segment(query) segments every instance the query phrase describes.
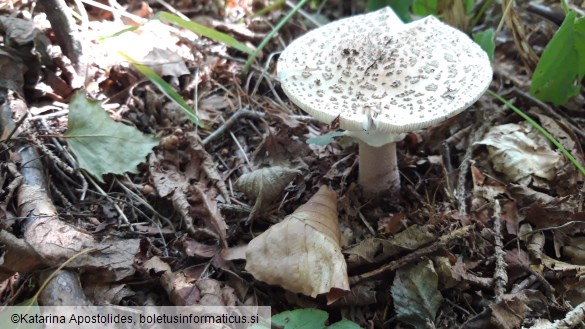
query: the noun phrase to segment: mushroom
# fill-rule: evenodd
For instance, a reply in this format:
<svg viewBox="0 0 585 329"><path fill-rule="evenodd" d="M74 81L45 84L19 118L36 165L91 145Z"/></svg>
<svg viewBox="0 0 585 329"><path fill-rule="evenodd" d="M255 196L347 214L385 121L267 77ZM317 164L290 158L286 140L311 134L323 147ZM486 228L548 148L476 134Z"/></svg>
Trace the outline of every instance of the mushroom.
<svg viewBox="0 0 585 329"><path fill-rule="evenodd" d="M346 130L346 134L359 139L359 182L367 196L398 192L400 185L396 156L396 142L402 139L405 133L425 128L438 123L461 112L475 102L486 90L492 79L492 69L487 54L464 33L443 23L431 16L404 25L389 7L374 12L342 19L311 31L292 42L282 53L277 65L277 69L282 88L291 101L318 120L327 123L338 121L340 128Z"/></svg>

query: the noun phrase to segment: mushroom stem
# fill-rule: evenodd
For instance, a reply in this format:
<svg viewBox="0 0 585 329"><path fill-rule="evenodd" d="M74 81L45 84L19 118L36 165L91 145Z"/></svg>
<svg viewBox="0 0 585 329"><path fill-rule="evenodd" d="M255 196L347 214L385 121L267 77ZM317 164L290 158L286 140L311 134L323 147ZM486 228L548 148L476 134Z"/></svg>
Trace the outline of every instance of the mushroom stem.
<svg viewBox="0 0 585 329"><path fill-rule="evenodd" d="M400 178L397 164L396 149L396 143L392 142L378 147L371 146L365 142L359 141L359 182L366 196L371 197L378 195L396 195L400 189Z"/></svg>

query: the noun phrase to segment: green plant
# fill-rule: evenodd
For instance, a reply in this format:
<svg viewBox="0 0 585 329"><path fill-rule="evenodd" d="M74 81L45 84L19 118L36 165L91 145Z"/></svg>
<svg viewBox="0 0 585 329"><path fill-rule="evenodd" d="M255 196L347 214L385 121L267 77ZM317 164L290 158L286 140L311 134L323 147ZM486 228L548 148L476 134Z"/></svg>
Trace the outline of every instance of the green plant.
<svg viewBox="0 0 585 329"><path fill-rule="evenodd" d="M201 126L200 120L198 119L197 114L185 101L182 96L177 93L173 87L166 82L166 81L147 66L140 64L135 60L126 54L120 52L118 53L131 63L137 70L143 74L160 90L170 99L182 108L187 117L195 124Z"/></svg>
<svg viewBox="0 0 585 329"><path fill-rule="evenodd" d="M157 19L164 22L176 25L182 28L189 30L198 35L206 37L215 41L223 43L232 48L239 50L248 54L254 54L254 51L231 36L194 22L182 18L173 14L163 11L154 15L153 19ZM161 77L148 67L139 63L126 54L119 52L126 59L139 71L143 74L170 99L182 108L188 118L195 124L201 126L200 122L197 115L178 93ZM107 38L115 37L124 33L133 31L140 28L139 26L124 29L111 35L100 38L100 42Z"/></svg>
<svg viewBox="0 0 585 329"><path fill-rule="evenodd" d="M255 51L249 56L242 70L245 75L258 55L261 51L276 34L292 17L302 6L310 0L302 0L280 21L262 41Z"/></svg>
<svg viewBox="0 0 585 329"><path fill-rule="evenodd" d="M366 6L366 10L370 12L380 9L387 6L390 6L403 22L407 23L412 21L409 10L413 4L415 0L368 0Z"/></svg>
<svg viewBox="0 0 585 329"><path fill-rule="evenodd" d="M557 106L564 104L571 98L577 95L580 91L580 84L585 74L585 17L577 18L575 12L569 12L560 28L555 34L547 46L533 74L530 92L531 94L541 100L550 102Z"/></svg>
<svg viewBox="0 0 585 329"><path fill-rule="evenodd" d="M153 18L161 20L161 21L173 24L189 30L198 35L206 37L215 41L223 43L235 49L239 50L248 54L252 54L253 50L241 43L231 36L208 27L180 17L165 11L156 13Z"/></svg>
<svg viewBox="0 0 585 329"><path fill-rule="evenodd" d="M473 34L473 40L480 45L481 48L487 53L489 58L492 63L494 58L495 44L495 38L494 33L495 33L493 28L490 28L483 31Z"/></svg>
<svg viewBox="0 0 585 329"><path fill-rule="evenodd" d="M76 157L80 167L89 173L103 184L103 175L108 173L121 174L128 172L137 172L137 165L145 160L146 156L151 152L152 148L159 144L159 140L153 136L144 134L134 127L112 120L102 106L100 102L87 99L84 91L79 91L72 97L69 105L68 130L63 137L67 138L69 147Z"/></svg>
<svg viewBox="0 0 585 329"><path fill-rule="evenodd" d="M361 327L355 323L349 320L342 320L327 326L325 324L329 316L325 311L309 308L304 309L300 309L282 312L271 317L272 325L285 329L361 329ZM267 327L260 325L254 325L249 328L258 329L268 329Z"/></svg>

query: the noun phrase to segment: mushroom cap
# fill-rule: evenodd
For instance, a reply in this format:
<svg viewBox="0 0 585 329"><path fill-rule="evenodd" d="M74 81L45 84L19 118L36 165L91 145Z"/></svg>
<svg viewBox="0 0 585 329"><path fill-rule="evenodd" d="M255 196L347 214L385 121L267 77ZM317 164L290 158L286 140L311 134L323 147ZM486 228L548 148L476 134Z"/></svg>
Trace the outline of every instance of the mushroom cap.
<svg viewBox="0 0 585 329"><path fill-rule="evenodd" d="M487 89L492 79L492 69L487 54L464 33L443 23L431 16L403 25L391 9L385 8L374 12L342 19L311 31L292 42L282 53L277 65L278 75L283 89L291 101L318 120L329 123L338 118L340 128L348 130L359 138L367 142L367 135L374 135L383 140L389 135L389 141L373 143L380 144L397 139L398 135L433 125L459 113L475 102Z"/></svg>

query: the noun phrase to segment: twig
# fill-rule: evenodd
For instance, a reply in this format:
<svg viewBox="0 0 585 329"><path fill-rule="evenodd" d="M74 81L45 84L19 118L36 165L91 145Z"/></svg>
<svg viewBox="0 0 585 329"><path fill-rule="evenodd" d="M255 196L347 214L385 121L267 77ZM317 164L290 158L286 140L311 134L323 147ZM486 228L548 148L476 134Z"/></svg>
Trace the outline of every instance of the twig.
<svg viewBox="0 0 585 329"><path fill-rule="evenodd" d="M120 216L122 220L125 224L128 224L131 231L135 231L134 227L130 225L130 223L128 219L121 208L120 208L118 204L112 200L112 203L115 209ZM107 198L108 196L106 192L95 182L91 176L87 175L88 180L101 195Z"/></svg>
<svg viewBox="0 0 585 329"><path fill-rule="evenodd" d="M441 145L441 155L443 164L443 168L445 176L445 180L449 198L452 200L454 192L452 188L454 187L453 176L453 168L451 160L451 154L450 150L449 145L445 140Z"/></svg>
<svg viewBox="0 0 585 329"><path fill-rule="evenodd" d="M440 237L438 241L426 247L419 249L396 260L384 265L377 269L366 273L350 277L349 281L351 285L356 284L370 278L376 277L384 273L396 270L412 262L418 261L422 257L438 250L444 247L453 240L467 236L470 232L472 226L470 225L456 230Z"/></svg>
<svg viewBox="0 0 585 329"><path fill-rule="evenodd" d="M495 269L493 277L495 284L495 293L496 299L498 302L505 293L505 288L508 282L508 278L506 270L507 265L504 259L504 252L501 229L502 231L501 214L501 208L499 200L495 200L493 208L494 229L495 257Z"/></svg>
<svg viewBox="0 0 585 329"><path fill-rule="evenodd" d="M22 126L26 119L28 118L29 112L26 112L16 123L14 127L5 139L6 140L10 140L15 133L19 130L20 126Z"/></svg>
<svg viewBox="0 0 585 329"><path fill-rule="evenodd" d="M69 8L64 0L47 0L42 2L45 11L55 34L56 38L64 53L72 62L77 74L80 78L79 81L71 81L72 86L77 87L83 86L86 75L86 65L84 53L84 46L82 42L74 20L69 13Z"/></svg>
<svg viewBox="0 0 585 329"><path fill-rule="evenodd" d="M190 18L185 15L178 10L173 7L172 5L167 2L163 0L156 0L156 2L160 4L172 13L177 16L185 20L190 21Z"/></svg>
<svg viewBox="0 0 585 329"><path fill-rule="evenodd" d="M204 139L203 139L202 143L204 146L208 144L219 137L230 129L230 127L234 125L239 119L244 118L257 119L261 119L261 115L257 112L242 108L235 112L229 119L225 121L225 123Z"/></svg>
<svg viewBox="0 0 585 329"><path fill-rule="evenodd" d="M558 26L562 25L563 21L564 21L565 17L564 13L553 10L547 6L546 6L532 2L529 2L526 8L527 11L535 14L549 20Z"/></svg>
<svg viewBox="0 0 585 329"><path fill-rule="evenodd" d="M23 178L19 171L14 163L8 162L10 163L6 163L6 167L8 171L12 176L12 180L4 190L8 192L7 193L4 197L4 202L7 202L11 200L15 192L22 183L23 182Z"/></svg>
<svg viewBox="0 0 585 329"><path fill-rule="evenodd" d="M457 186L454 193L456 199L458 204L459 210L459 216L463 218L467 215L466 205L465 201L466 197L465 189L465 185L467 174L469 170L469 164L471 160L472 147L469 147L466 152L461 162L459 169L457 182Z"/></svg>
<svg viewBox="0 0 585 329"><path fill-rule="evenodd" d="M512 293L516 293L529 286L533 280L539 282L544 288L546 296L553 300L554 300L554 295L555 289L547 280L543 275L537 272L528 265L524 264L511 264L508 266L514 267L518 267L527 272L531 274L527 280L529 281L524 284L524 281L512 289Z"/></svg>
<svg viewBox="0 0 585 329"><path fill-rule="evenodd" d="M569 311L563 319L557 320L552 323L543 325L538 325L532 328L543 329L567 329L572 328L578 326L581 322L585 320L585 302L583 302L576 306L573 310Z"/></svg>
<svg viewBox="0 0 585 329"><path fill-rule="evenodd" d="M97 1L91 0L82 0L82 2L86 4L103 10L112 12L115 15L117 15L125 17L133 20L138 24L143 24L147 21L146 19L136 15L127 12L101 3Z"/></svg>

